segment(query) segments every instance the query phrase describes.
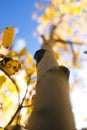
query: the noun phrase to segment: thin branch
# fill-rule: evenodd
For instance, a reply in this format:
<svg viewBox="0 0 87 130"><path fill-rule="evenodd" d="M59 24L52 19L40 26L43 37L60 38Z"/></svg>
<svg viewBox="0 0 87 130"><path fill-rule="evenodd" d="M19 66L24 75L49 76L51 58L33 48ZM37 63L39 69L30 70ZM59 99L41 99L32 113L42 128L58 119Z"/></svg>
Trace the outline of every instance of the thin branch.
<svg viewBox="0 0 87 130"><path fill-rule="evenodd" d="M50 32L50 40L54 40L56 42L66 43L71 44L75 43L76 44L82 45L82 42L77 42L65 40L61 39L58 35L58 39L55 40L53 37L54 30L59 27L59 26L61 23L63 19L64 15L61 15L58 25L52 25L52 28ZM44 36L43 35L43 37L44 37Z"/></svg>
<svg viewBox="0 0 87 130"><path fill-rule="evenodd" d="M22 108L27 107L31 107L33 105L22 106L23 104L22 103L24 102L22 102L17 109L15 113L9 122L6 126L5 128L12 124L12 123L17 115L20 111Z"/></svg>
<svg viewBox="0 0 87 130"><path fill-rule="evenodd" d="M41 35L41 37L44 43L46 43L46 40L44 35Z"/></svg>
<svg viewBox="0 0 87 130"><path fill-rule="evenodd" d="M53 36L54 30L58 27L55 25L53 25L51 31L50 36L50 40L53 40Z"/></svg>
<svg viewBox="0 0 87 130"><path fill-rule="evenodd" d="M16 111L9 122L5 127L5 128L9 126L14 120L14 119L22 108L22 105L20 104L17 109Z"/></svg>
<svg viewBox="0 0 87 130"><path fill-rule="evenodd" d="M24 101L26 97L28 90L28 86L26 90L26 91L21 103L18 107L16 111L9 122L8 123L5 128L12 124L12 123L17 115L20 111L22 108L27 106L23 106ZM29 107L31 107L31 105L28 106Z"/></svg>
<svg viewBox="0 0 87 130"><path fill-rule="evenodd" d="M54 31L55 30L57 26L55 25L51 27L53 28L52 29L50 35L50 41L59 42L62 44L69 44L70 45L73 56L73 64L75 65L76 60L76 56L73 46L73 44L80 45L82 45L82 42L77 42L65 40L61 39L58 35L58 39L54 40L56 39L53 39L53 35ZM46 40L44 36L43 36L42 36L44 43Z"/></svg>
<svg viewBox="0 0 87 130"><path fill-rule="evenodd" d="M77 42L69 41L65 40L67 41L60 39L54 41L60 42L65 44L69 44L70 46L73 57L73 64L75 65L76 60L76 56L75 51L73 47L74 42L75 43L81 45L82 45L82 42Z"/></svg>
<svg viewBox="0 0 87 130"><path fill-rule="evenodd" d="M25 94L22 100L22 103L20 104L23 104L26 97L28 90L28 86L25 93ZM29 85L30 83L31 78L29 81Z"/></svg>
<svg viewBox="0 0 87 130"><path fill-rule="evenodd" d="M76 60L76 56L73 46L73 44L70 44L71 49L73 56L73 65L75 65Z"/></svg>
<svg viewBox="0 0 87 130"><path fill-rule="evenodd" d="M22 108L32 107L33 105L32 104L30 105L22 106Z"/></svg>
<svg viewBox="0 0 87 130"><path fill-rule="evenodd" d="M62 15L60 20L58 24L59 25L52 25L52 28L50 32L50 37L49 41L60 42L66 44L73 44L82 45L84 43L82 42L77 42L65 40L61 39L58 35L58 39L54 39L53 36L54 31L57 27L58 29L58 27L61 23L62 21L62 17L63 19L64 15ZM48 42L46 41L48 40L46 40L44 35L41 35L42 38L44 43Z"/></svg>
<svg viewBox="0 0 87 130"><path fill-rule="evenodd" d="M12 123L15 117L20 110L22 106L21 107L20 100L20 95L19 88L15 81L15 80L12 79L9 74L5 72L1 67L0 70L2 70L5 74L12 82L15 86L18 93L18 101L19 107L17 109L15 113L9 122L6 126L5 128Z"/></svg>
<svg viewBox="0 0 87 130"><path fill-rule="evenodd" d="M82 42L76 42L65 40L59 39L59 38L53 41L58 42L60 42L66 44L75 44L73 43L80 45L82 45Z"/></svg>

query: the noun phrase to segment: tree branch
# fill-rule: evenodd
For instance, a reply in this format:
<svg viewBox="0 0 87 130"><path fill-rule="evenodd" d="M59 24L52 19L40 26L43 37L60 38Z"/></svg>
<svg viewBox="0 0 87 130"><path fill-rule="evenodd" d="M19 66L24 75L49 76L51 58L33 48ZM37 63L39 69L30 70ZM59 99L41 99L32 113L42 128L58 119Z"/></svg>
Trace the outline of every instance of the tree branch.
<svg viewBox="0 0 87 130"><path fill-rule="evenodd" d="M5 128L12 124L12 123L17 115L20 111L22 108L27 107L31 107L33 105L23 106L23 104L25 99L28 91L28 86L25 93L25 94L22 100L21 105L20 103L16 111L9 122L8 123Z"/></svg>
<svg viewBox="0 0 87 130"><path fill-rule="evenodd" d="M75 44L73 43L80 45L82 45L82 42L76 42L65 40L59 39L59 38L53 41L58 42L60 42L66 44Z"/></svg>
<svg viewBox="0 0 87 130"><path fill-rule="evenodd" d="M73 65L75 65L76 60L76 56L73 46L73 44L70 44L71 49L73 56Z"/></svg>
<svg viewBox="0 0 87 130"><path fill-rule="evenodd" d="M32 103L31 105L22 106L22 108L31 107L32 107Z"/></svg>

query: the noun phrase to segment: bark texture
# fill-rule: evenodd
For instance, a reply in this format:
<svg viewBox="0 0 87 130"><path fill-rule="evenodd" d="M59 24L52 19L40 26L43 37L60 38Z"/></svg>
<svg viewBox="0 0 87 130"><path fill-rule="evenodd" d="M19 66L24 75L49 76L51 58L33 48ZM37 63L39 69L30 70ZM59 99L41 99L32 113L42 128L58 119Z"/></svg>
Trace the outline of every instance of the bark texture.
<svg viewBox="0 0 87 130"><path fill-rule="evenodd" d="M72 111L71 108L70 100L69 95L69 82L68 84L69 76L69 71L66 67L62 66L59 66L54 55L54 53L50 45L48 44L44 44L41 49L42 50L37 51L34 56L37 61L37 80L36 91L36 95L34 99L33 110L29 119L28 126L28 130L76 130ZM40 54L41 52L41 56Z"/></svg>

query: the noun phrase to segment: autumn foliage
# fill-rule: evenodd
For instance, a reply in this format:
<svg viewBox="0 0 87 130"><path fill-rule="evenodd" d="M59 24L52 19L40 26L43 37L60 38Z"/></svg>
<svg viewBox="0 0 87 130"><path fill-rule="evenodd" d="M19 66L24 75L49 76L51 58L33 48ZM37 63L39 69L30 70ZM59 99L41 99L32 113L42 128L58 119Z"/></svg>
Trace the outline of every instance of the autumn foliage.
<svg viewBox="0 0 87 130"><path fill-rule="evenodd" d="M33 33L34 37L40 36L39 38L39 42L42 42L41 35L45 35L43 36L47 39L52 38L55 43L54 51L57 59L60 65L65 65L69 68L71 72L70 89L71 96L73 92L76 87L83 88L87 86L84 82L84 77L80 76L79 74L81 69L85 68L84 64L85 64L87 60L87 56L86 58L82 52L86 50L87 34L86 24L87 18L87 1L85 0L79 1L81 0L51 0L49 1L41 1L41 3L36 3L35 6L37 8L37 12L40 12L40 14L35 12L33 13L32 18L38 22L38 25L35 32ZM15 37L15 28L11 26L8 26L2 31L0 43L0 125L1 129L10 130L8 129L17 130L26 129L27 120L31 114L32 108L33 95L35 94L36 74L36 66L34 61L32 55L27 52L27 48L25 46L19 53L15 51L14 52L13 46L12 44ZM85 117L84 119L85 123L87 121L87 117Z"/></svg>
<svg viewBox="0 0 87 130"><path fill-rule="evenodd" d="M1 129L5 128L6 130L11 129L22 129L22 127L24 128L30 113L31 113L32 107L32 100L31 102L32 97L35 87L36 78L35 77L36 73L35 64L31 55L27 53L27 49L24 47L19 53L15 52L12 48L12 44L14 37L15 29L11 26L7 27L6 27L2 34L2 38L0 44L0 118L0 122ZM25 119L23 118L22 120L22 116L23 116L21 113L28 115ZM25 108L24 112L20 111ZM12 124L12 128L11 126Z"/></svg>

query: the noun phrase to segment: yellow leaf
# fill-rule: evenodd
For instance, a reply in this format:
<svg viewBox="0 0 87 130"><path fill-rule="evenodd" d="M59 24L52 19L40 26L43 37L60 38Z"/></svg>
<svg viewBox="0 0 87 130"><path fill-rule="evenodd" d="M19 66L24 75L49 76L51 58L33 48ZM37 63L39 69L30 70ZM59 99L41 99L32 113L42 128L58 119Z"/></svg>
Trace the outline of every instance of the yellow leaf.
<svg viewBox="0 0 87 130"><path fill-rule="evenodd" d="M27 114L30 115L32 112L33 107L29 107L27 110Z"/></svg>
<svg viewBox="0 0 87 130"><path fill-rule="evenodd" d="M69 28L65 31L67 31L67 34L71 34L71 28Z"/></svg>
<svg viewBox="0 0 87 130"><path fill-rule="evenodd" d="M30 84L35 84L36 82L36 80L35 79L31 79L30 82Z"/></svg>
<svg viewBox="0 0 87 130"><path fill-rule="evenodd" d="M59 59L61 55L59 54L61 53L55 53L56 59Z"/></svg>
<svg viewBox="0 0 87 130"><path fill-rule="evenodd" d="M28 86L30 83L30 79L28 75L24 76L24 79Z"/></svg>
<svg viewBox="0 0 87 130"><path fill-rule="evenodd" d="M72 15L75 14L76 11L74 7L71 7L69 11Z"/></svg>
<svg viewBox="0 0 87 130"><path fill-rule="evenodd" d="M46 18L50 19L54 17L55 15L56 17L56 13L54 9L55 8L49 7L47 9L46 7L45 14L43 15L45 19Z"/></svg>
<svg viewBox="0 0 87 130"><path fill-rule="evenodd" d="M82 9L81 8L80 6L79 6L75 8L76 12L76 14L81 14Z"/></svg>
<svg viewBox="0 0 87 130"><path fill-rule="evenodd" d="M1 75L0 78L0 88L1 88L3 84L6 80L6 77L3 75Z"/></svg>
<svg viewBox="0 0 87 130"><path fill-rule="evenodd" d="M12 101L9 97L5 97L5 100L6 106L10 107L11 105L12 107L13 102Z"/></svg>
<svg viewBox="0 0 87 130"><path fill-rule="evenodd" d="M27 68L26 67L26 71L28 75L35 74L36 72L36 68L34 67L36 67L34 63L31 67Z"/></svg>
<svg viewBox="0 0 87 130"><path fill-rule="evenodd" d="M27 68L26 71L28 75L29 75L33 74L34 70L33 66L32 68Z"/></svg>
<svg viewBox="0 0 87 130"><path fill-rule="evenodd" d="M0 60L0 68L5 71L8 75L13 75L21 68L21 64L16 60L9 58L5 57L1 62Z"/></svg>
<svg viewBox="0 0 87 130"><path fill-rule="evenodd" d="M19 56L24 56L25 55L27 50L25 46L21 51L20 50Z"/></svg>
<svg viewBox="0 0 87 130"><path fill-rule="evenodd" d="M77 61L75 64L75 67L79 69L80 67L80 65Z"/></svg>
<svg viewBox="0 0 87 130"><path fill-rule="evenodd" d="M29 53L27 56L27 63L31 64L32 62L33 64L33 59L31 55Z"/></svg>
<svg viewBox="0 0 87 130"><path fill-rule="evenodd" d="M43 21L41 22L48 22L49 19L47 15L45 14L43 15L41 20Z"/></svg>
<svg viewBox="0 0 87 130"><path fill-rule="evenodd" d="M29 95L33 95L33 93L35 90L35 88L33 88L29 91Z"/></svg>
<svg viewBox="0 0 87 130"><path fill-rule="evenodd" d="M25 99L24 103L26 107L28 104L29 106L29 99Z"/></svg>
<svg viewBox="0 0 87 130"><path fill-rule="evenodd" d="M13 51L15 50L10 50L10 52L5 56L10 57L17 57L18 56L17 52Z"/></svg>
<svg viewBox="0 0 87 130"><path fill-rule="evenodd" d="M82 5L78 5L80 6L76 5L76 3L73 3L69 10L70 13L74 15L80 15L82 10Z"/></svg>
<svg viewBox="0 0 87 130"><path fill-rule="evenodd" d="M14 35L14 28L11 26L10 26L6 28L3 33L2 40L2 45L6 48L12 47L11 46L13 41Z"/></svg>

